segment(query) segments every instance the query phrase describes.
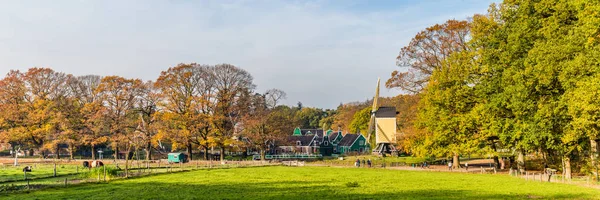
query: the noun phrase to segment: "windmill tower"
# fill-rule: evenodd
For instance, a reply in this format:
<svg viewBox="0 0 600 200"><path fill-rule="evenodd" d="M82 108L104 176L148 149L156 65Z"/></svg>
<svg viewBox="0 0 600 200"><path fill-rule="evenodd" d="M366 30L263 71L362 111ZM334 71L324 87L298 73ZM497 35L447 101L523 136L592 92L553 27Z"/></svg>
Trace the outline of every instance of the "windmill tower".
<svg viewBox="0 0 600 200"><path fill-rule="evenodd" d="M390 154L396 154L397 152L395 147L396 141L396 116L398 113L394 107L379 107L378 103L380 83L380 79L378 79L375 96L374 96L370 122L369 125L367 141L370 142L371 135L375 134L375 148L373 149L373 153L381 155Z"/></svg>

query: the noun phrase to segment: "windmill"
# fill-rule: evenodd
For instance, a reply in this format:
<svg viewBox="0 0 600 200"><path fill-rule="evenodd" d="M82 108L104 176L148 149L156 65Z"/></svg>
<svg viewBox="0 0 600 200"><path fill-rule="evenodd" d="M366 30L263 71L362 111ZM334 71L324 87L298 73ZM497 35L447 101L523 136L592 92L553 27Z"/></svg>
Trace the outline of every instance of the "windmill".
<svg viewBox="0 0 600 200"><path fill-rule="evenodd" d="M378 79L375 96L374 96L369 127L368 131L367 142L371 143L371 135L375 134L375 148L373 149L373 153L381 155L390 154L396 154L397 152L395 147L396 141L396 117L397 113L395 107L379 107L378 103L380 83L380 79Z"/></svg>

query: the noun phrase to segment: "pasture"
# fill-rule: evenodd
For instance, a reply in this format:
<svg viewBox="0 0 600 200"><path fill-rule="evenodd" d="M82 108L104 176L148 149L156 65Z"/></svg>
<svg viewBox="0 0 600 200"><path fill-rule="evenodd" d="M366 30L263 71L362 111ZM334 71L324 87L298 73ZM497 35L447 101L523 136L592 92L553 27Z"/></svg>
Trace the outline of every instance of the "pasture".
<svg viewBox="0 0 600 200"><path fill-rule="evenodd" d="M15 167L11 165L2 165L0 168L0 183L5 182L19 181L24 179L23 167L27 166L33 166L33 172L28 173L27 176L28 179L38 179L52 177L54 176L54 164L50 163L28 163L20 166ZM57 164L56 169L56 175L59 176L74 174L83 169L81 166L73 164Z"/></svg>
<svg viewBox="0 0 600 200"><path fill-rule="evenodd" d="M70 186L63 188L59 187L40 190L27 193L8 194L5 198L10 199L163 199L332 199L336 198L347 199L529 199L533 198L556 199L600 199L600 190L572 185L554 183L528 182L522 179L504 175L409 171L361 168L317 167L290 167L276 166L274 167L260 167L202 170L148 176L139 178L111 181L107 183L89 183Z"/></svg>

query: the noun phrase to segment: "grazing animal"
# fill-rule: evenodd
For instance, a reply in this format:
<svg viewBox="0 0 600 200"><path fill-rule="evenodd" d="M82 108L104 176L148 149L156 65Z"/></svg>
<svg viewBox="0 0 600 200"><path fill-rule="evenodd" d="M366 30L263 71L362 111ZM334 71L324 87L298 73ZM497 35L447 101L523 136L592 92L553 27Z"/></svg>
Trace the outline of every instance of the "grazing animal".
<svg viewBox="0 0 600 200"><path fill-rule="evenodd" d="M27 166L23 168L23 172L31 172L32 171L32 167L31 166Z"/></svg>
<svg viewBox="0 0 600 200"><path fill-rule="evenodd" d="M101 161L92 161L91 166L92 167L96 168L94 167L100 167L104 165Z"/></svg>
<svg viewBox="0 0 600 200"><path fill-rule="evenodd" d="M83 167L88 168L90 168L91 167L89 162L87 161L83 161Z"/></svg>

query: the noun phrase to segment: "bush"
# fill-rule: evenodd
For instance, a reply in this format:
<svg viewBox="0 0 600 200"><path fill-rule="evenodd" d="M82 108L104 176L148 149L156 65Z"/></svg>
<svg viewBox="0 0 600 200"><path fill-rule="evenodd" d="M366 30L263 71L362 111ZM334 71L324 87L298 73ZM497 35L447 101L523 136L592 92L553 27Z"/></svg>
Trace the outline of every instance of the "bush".
<svg viewBox="0 0 600 200"><path fill-rule="evenodd" d="M360 186L358 182L347 182L345 185L348 187L359 187Z"/></svg>
<svg viewBox="0 0 600 200"><path fill-rule="evenodd" d="M100 178L103 178L104 176L104 171L103 167L99 167L97 168L93 168L87 171L83 170L85 171L78 176L81 176L79 177L84 179L91 178L96 179L100 174ZM106 170L106 176L107 180L118 176L118 173L120 170L114 167L111 167L105 166Z"/></svg>

